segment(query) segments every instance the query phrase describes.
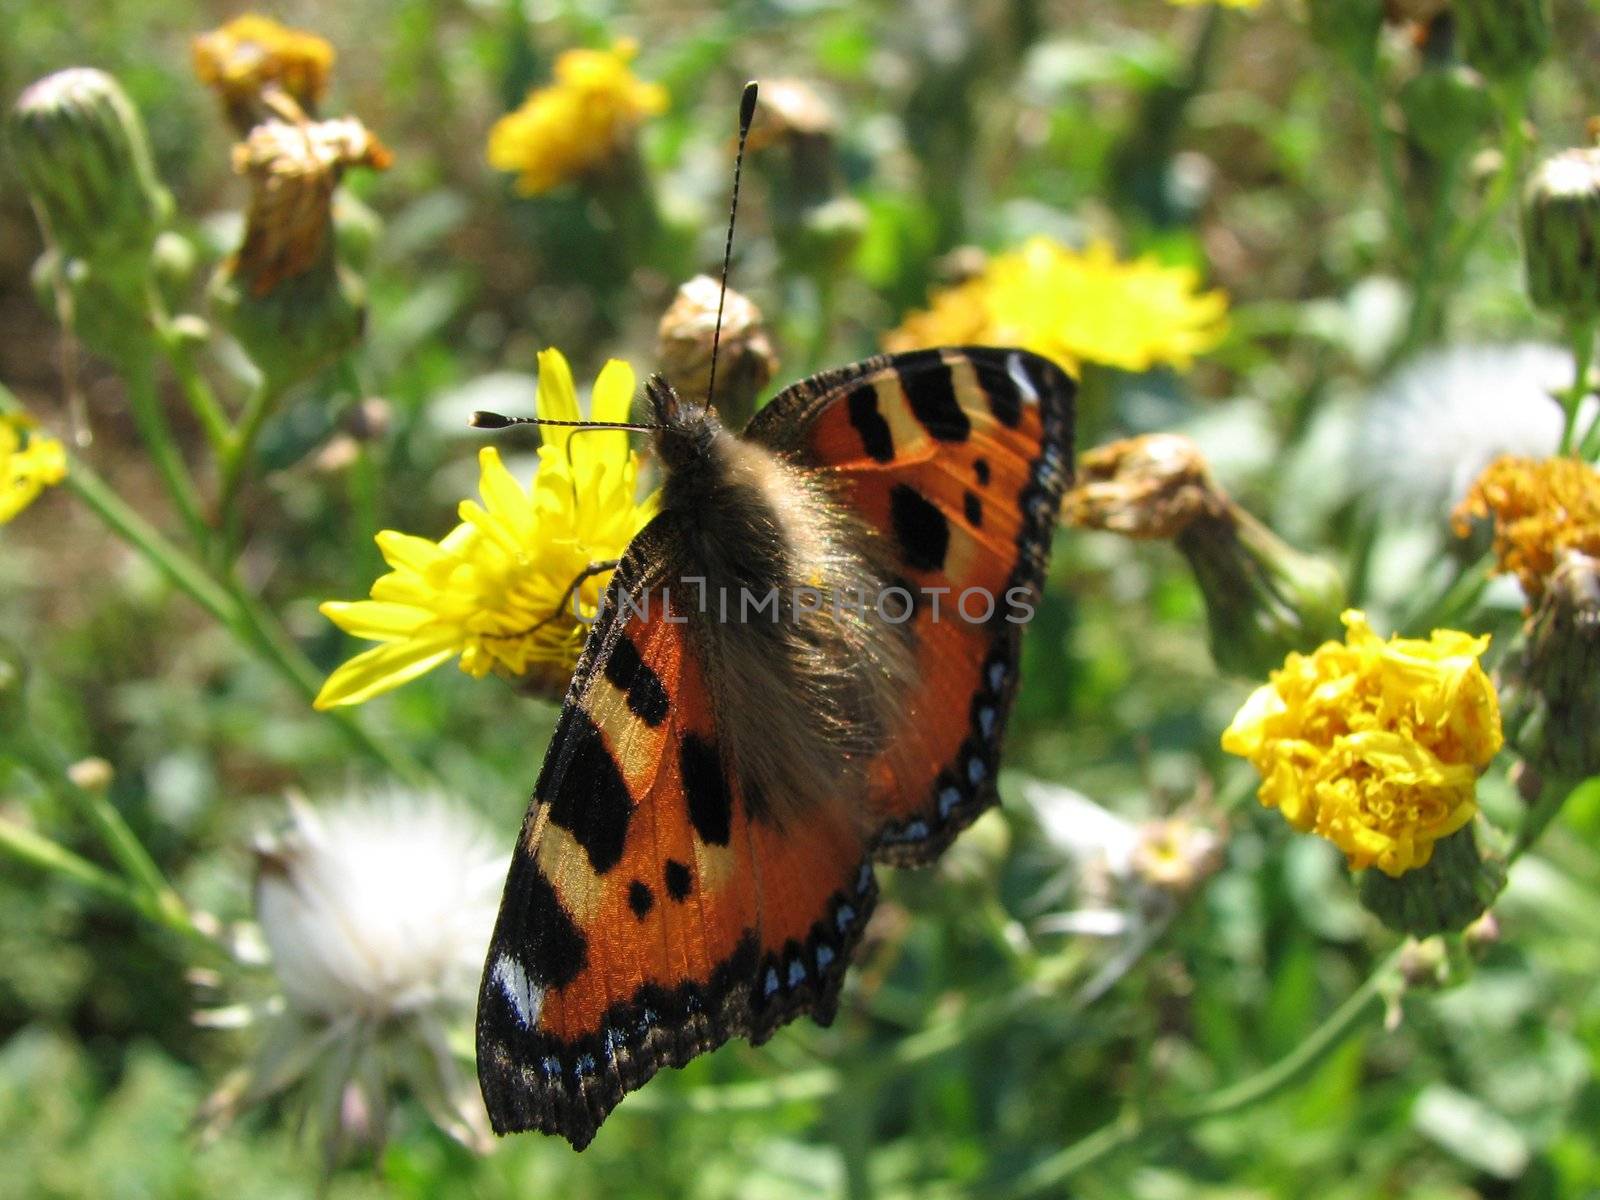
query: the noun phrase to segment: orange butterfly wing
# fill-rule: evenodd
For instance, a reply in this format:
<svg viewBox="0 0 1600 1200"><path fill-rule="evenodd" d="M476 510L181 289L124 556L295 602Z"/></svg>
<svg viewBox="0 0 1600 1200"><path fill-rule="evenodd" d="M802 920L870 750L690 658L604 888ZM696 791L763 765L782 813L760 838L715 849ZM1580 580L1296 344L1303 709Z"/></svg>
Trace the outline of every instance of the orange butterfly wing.
<svg viewBox="0 0 1600 1200"><path fill-rule="evenodd" d="M495 1129L559 1132L581 1150L624 1093L738 1034L758 1043L800 1013L831 1021L844 972L877 894L871 861L928 862L993 799L999 745L1015 684L1021 625L996 616L973 622L921 603L915 615L920 672L903 727L874 765L873 796L859 798L878 823L865 837L844 806L822 807L803 825L753 822L719 755L710 698L682 625L670 620L662 586L674 574L669 549L653 526L630 545L578 666L517 845L480 992L477 1035L480 1084ZM1003 603L1014 588L1031 597L1041 584L1060 498L1070 474L1072 382L1047 361L1015 350L961 349L882 357L796 384L760 413L745 435L841 481L847 498L898 549L908 590L945 586L958 610L961 591L975 588Z"/></svg>
<svg viewBox="0 0 1600 1200"><path fill-rule="evenodd" d="M648 528L627 552L575 675L516 849L480 992L477 1029L479 1077L489 1114L499 1133L532 1128L561 1134L581 1150L618 1101L665 1066L677 1066L739 1034L758 1044L800 1013L831 1021L843 973L877 894L861 831L823 815L803 828L785 829L750 821L736 784L723 773L705 681L660 588L665 559Z"/></svg>
<svg viewBox="0 0 1600 1200"><path fill-rule="evenodd" d="M965 346L885 356L816 377L784 391L753 420L747 435L839 480L855 509L881 530L900 558L908 591L920 597L915 609L920 681L901 728L875 766L871 811L883 815L873 845L875 858L900 865L930 862L994 800L999 751L1016 684L1021 633L1043 580L1062 494L1071 480L1074 381L1054 363L1023 351Z"/></svg>

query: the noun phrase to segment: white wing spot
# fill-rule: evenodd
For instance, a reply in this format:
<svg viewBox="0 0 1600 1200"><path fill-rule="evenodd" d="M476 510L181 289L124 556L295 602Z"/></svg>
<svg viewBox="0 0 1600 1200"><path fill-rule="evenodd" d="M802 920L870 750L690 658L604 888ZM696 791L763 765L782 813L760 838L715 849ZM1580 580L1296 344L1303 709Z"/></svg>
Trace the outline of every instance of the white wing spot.
<svg viewBox="0 0 1600 1200"><path fill-rule="evenodd" d="M1032 379L1027 374L1020 355L1012 352L1007 359L1007 373L1016 384L1026 403L1038 404L1040 398L1040 394Z"/></svg>
<svg viewBox="0 0 1600 1200"><path fill-rule="evenodd" d="M502 954L497 958L492 973L504 993L522 1027L531 1030L538 1021L545 993L543 989L532 984L523 965L508 954Z"/></svg>

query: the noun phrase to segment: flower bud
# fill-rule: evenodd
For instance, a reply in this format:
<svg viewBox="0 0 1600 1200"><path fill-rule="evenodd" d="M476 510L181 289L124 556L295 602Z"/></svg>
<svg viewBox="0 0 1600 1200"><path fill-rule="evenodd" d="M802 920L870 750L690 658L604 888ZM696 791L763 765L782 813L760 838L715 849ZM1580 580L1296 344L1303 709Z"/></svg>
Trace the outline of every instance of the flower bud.
<svg viewBox="0 0 1600 1200"><path fill-rule="evenodd" d="M154 244L151 261L156 280L165 298L172 304L178 303L193 282L198 263L198 254L194 245L189 239L173 231L160 233Z"/></svg>
<svg viewBox="0 0 1600 1200"><path fill-rule="evenodd" d="M1459 46L1464 59L1487 77L1498 80L1514 79L1526 75L1546 57L1552 45L1552 27L1549 0L1455 0L1453 5Z"/></svg>
<svg viewBox="0 0 1600 1200"><path fill-rule="evenodd" d="M81 259L100 270L145 270L151 247L172 209L171 198L156 176L142 120L117 81L100 70L72 67L37 81L20 96L10 116L9 133L15 161L52 245L67 257Z"/></svg>
<svg viewBox="0 0 1600 1200"><path fill-rule="evenodd" d="M1540 165L1528 182L1523 211L1524 252L1529 293L1535 304L1570 319L1587 320L1600 313L1600 150L1574 149L1557 154Z"/></svg>
<svg viewBox="0 0 1600 1200"><path fill-rule="evenodd" d="M1425 69L1407 81L1400 93L1399 100L1412 141L1438 161L1449 161L1470 150L1491 126L1495 116L1495 105L1480 76L1468 67L1458 66Z"/></svg>
<svg viewBox="0 0 1600 1200"><path fill-rule="evenodd" d="M1215 483L1197 447L1185 437L1163 434L1118 441L1084 456L1079 484L1063 503L1063 520L1070 524L1107 530L1140 539L1170 539L1188 560L1205 600L1213 659L1220 669L1250 677L1263 676L1293 651L1307 651L1340 634L1345 595L1340 574L1327 563L1294 550L1238 505Z"/></svg>
<svg viewBox="0 0 1600 1200"><path fill-rule="evenodd" d="M1498 858L1481 854L1473 825L1469 824L1435 843L1429 861L1396 877L1376 868L1360 872L1360 902L1393 931L1421 938L1462 931L1483 915L1505 886L1505 864Z"/></svg>
<svg viewBox="0 0 1600 1200"><path fill-rule="evenodd" d="M1385 15L1383 0L1306 0L1311 34L1314 40L1341 59L1360 74L1370 74L1375 68L1379 40Z"/></svg>
<svg viewBox="0 0 1600 1200"><path fill-rule="evenodd" d="M722 306L722 325L718 353L715 405L736 428L754 412L756 398L775 373L778 363L759 308L746 297L730 288ZM658 356L661 372L682 396L697 401L707 396L720 290L719 282L702 274L682 285L658 326Z"/></svg>
<svg viewBox="0 0 1600 1200"><path fill-rule="evenodd" d="M355 165L384 169L390 162L388 151L356 118L314 122L265 121L234 152L235 169L249 178L252 190L243 244L218 275L212 294L231 331L275 389L305 378L345 352L359 339L364 324L365 292L360 280L343 267L337 256L332 214L334 190L345 168Z"/></svg>
<svg viewBox="0 0 1600 1200"><path fill-rule="evenodd" d="M1524 627L1519 656L1508 670L1505 684L1508 737L1517 751L1545 776L1576 781L1600 773L1600 645L1600 560L1571 550L1547 579L1542 600Z"/></svg>

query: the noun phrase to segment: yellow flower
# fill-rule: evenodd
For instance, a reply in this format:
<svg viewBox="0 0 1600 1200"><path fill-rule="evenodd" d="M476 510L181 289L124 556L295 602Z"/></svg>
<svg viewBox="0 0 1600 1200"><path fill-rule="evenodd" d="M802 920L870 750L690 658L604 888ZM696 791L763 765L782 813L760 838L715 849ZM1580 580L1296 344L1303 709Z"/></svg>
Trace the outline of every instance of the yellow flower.
<svg viewBox="0 0 1600 1200"><path fill-rule="evenodd" d="M1458 535L1468 534L1473 517L1492 517L1495 525L1494 547L1500 572L1516 574L1530 602L1536 602L1545 591L1545 582L1569 551L1600 558L1600 470L1576 459L1566 457L1538 460L1504 456L1491 463L1477 479L1453 516Z"/></svg>
<svg viewBox="0 0 1600 1200"><path fill-rule="evenodd" d="M304 109L313 110L324 93L336 54L329 43L316 35L284 26L271 18L245 13L221 27L195 38L193 48L195 69L200 81L218 93L240 133L249 132L262 94L270 89L279 89Z"/></svg>
<svg viewBox="0 0 1600 1200"><path fill-rule="evenodd" d="M1052 358L1074 372L1083 361L1141 372L1161 363L1185 370L1197 355L1214 347L1226 333L1227 299L1220 291L1200 293L1198 275L1189 268L1164 266L1149 256L1129 262L1118 261L1110 245L1098 240L1079 253L1042 236L1030 239L1018 250L994 257L980 275L936 294L929 310L912 314L884 340L887 348L895 351L965 343L1023 346Z"/></svg>
<svg viewBox="0 0 1600 1200"><path fill-rule="evenodd" d="M58 440L36 432L32 420L19 416L0 416L0 524L7 523L33 502L44 488L60 482L66 475L65 450Z"/></svg>
<svg viewBox="0 0 1600 1200"><path fill-rule="evenodd" d="M593 563L616 560L653 513L653 504L636 502L638 462L623 431L547 427L532 488L526 488L510 474L493 447L480 450L482 504L465 500L458 509L462 522L439 542L386 529L376 539L392 571L376 581L367 601L323 603L320 611L347 633L382 643L343 664L331 674L314 702L319 709L364 702L459 656L461 670L480 678L493 671L551 697L560 697L576 663L588 626L573 613L576 606L588 617L596 612L610 572L585 579L569 599L568 590ZM562 420L581 420L570 368L561 353L550 348L539 355L538 406L540 416ZM627 421L636 377L628 363L612 359L601 372L592 390L591 417L598 421Z"/></svg>
<svg viewBox="0 0 1600 1200"><path fill-rule="evenodd" d="M1393 878L1429 862L1436 841L1464 827L1476 813L1475 780L1503 744L1497 694L1477 662L1490 640L1454 631L1435 631L1429 640L1377 637L1360 611L1345 612L1346 641L1325 643L1310 655L1293 654L1247 701L1221 739L1223 750L1249 759L1264 777L1258 795L1262 805L1278 808L1295 828L1328 838L1347 855L1352 870L1375 866Z"/></svg>
<svg viewBox="0 0 1600 1200"><path fill-rule="evenodd" d="M520 107L497 121L490 132L486 158L494 169L518 173L517 189L525 195L534 195L596 170L622 150L642 120L667 109L667 93L662 86L638 80L627 67L637 50L633 41L620 41L610 50L571 50L559 55L554 68L554 84L531 91Z"/></svg>

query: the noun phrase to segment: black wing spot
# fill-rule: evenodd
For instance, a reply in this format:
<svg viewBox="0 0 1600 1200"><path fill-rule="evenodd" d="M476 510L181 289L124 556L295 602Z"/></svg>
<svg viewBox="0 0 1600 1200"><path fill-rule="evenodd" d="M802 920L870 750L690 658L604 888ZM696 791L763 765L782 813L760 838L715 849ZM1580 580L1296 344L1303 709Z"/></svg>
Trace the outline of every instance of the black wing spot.
<svg viewBox="0 0 1600 1200"><path fill-rule="evenodd" d="M995 419L1008 428L1015 428L1021 423L1023 409L1023 399L1019 382L1011 376L1009 370L984 371L979 374L979 381ZM1031 374L1027 377L1039 392L1044 390L1038 381ZM1026 372L1026 366L1021 366L1022 370Z"/></svg>
<svg viewBox="0 0 1600 1200"><path fill-rule="evenodd" d="M604 874L621 860L634 802L620 769L605 744L601 732L586 713L570 705L563 710L550 754L537 786L535 796L547 805L550 822L568 831L586 853L595 873ZM550 772L559 767L560 773L553 795L548 792Z"/></svg>
<svg viewBox="0 0 1600 1200"><path fill-rule="evenodd" d="M674 859L667 859L664 870L664 881L667 892L671 899L677 902L685 901L692 891L693 881L689 866Z"/></svg>
<svg viewBox="0 0 1600 1200"><path fill-rule="evenodd" d="M898 484L891 491L891 523L905 563L914 569L925 571L937 571L943 568L949 547L950 533L948 520L939 509L916 489L906 484Z"/></svg>
<svg viewBox="0 0 1600 1200"><path fill-rule="evenodd" d="M983 518L983 509L981 500L973 491L967 490L964 495L963 503L965 516L969 524L976 528L982 526Z"/></svg>
<svg viewBox="0 0 1600 1200"><path fill-rule="evenodd" d="M668 693L656 672L644 661L632 639L624 635L616 640L605 662L604 671L606 679L626 694L628 706L633 713L651 727L659 726L667 717L669 706Z"/></svg>
<svg viewBox="0 0 1600 1200"><path fill-rule="evenodd" d="M628 903L635 916L642 920L651 910L654 904L654 896L649 886L636 879L630 882L628 892Z"/></svg>
<svg viewBox="0 0 1600 1200"><path fill-rule="evenodd" d="M979 457L974 463L974 472L979 485L987 487L991 480L991 468L986 458Z"/></svg>
<svg viewBox="0 0 1600 1200"><path fill-rule="evenodd" d="M895 365L906 398L913 414L935 440L946 442L964 442L971 434L971 422L958 400L951 370L937 350L913 352L897 357Z"/></svg>
<svg viewBox="0 0 1600 1200"><path fill-rule="evenodd" d="M531 980L540 986L559 989L570 983L582 972L587 962L587 942L559 900L552 885L534 862L519 862L514 865L505 905L506 911L520 913L527 941L513 945L515 956L523 962ZM513 906L513 893L522 892Z"/></svg>
<svg viewBox="0 0 1600 1200"><path fill-rule="evenodd" d="M864 451L878 463L888 463L894 459L895 449L890 426L879 410L876 386L865 384L852 391L847 398L847 408L849 420L861 439Z"/></svg>
<svg viewBox="0 0 1600 1200"><path fill-rule="evenodd" d="M683 738L680 751L680 765L690 820L700 840L707 845L727 846L731 838L732 796L717 746L689 732Z"/></svg>

